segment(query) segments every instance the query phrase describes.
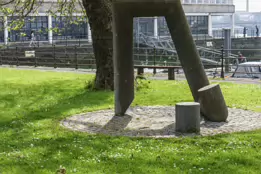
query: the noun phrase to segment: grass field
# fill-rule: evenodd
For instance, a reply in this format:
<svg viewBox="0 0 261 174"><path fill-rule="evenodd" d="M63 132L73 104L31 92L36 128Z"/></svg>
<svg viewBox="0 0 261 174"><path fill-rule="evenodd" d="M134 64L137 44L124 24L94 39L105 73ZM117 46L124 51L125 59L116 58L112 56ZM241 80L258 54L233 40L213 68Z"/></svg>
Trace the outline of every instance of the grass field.
<svg viewBox="0 0 261 174"><path fill-rule="evenodd" d="M228 173L261 173L261 130L252 132L220 135L209 137L205 137L166 139L133 138L123 137L112 137L75 132L64 129L59 124L59 120L74 114L102 109L113 108L113 92L93 92L85 89L86 82L93 76L81 74L19 70L0 68L0 173L16 174L45 173L53 174L63 165L69 173L79 173L83 174L90 173L145 173ZM151 81L149 88L138 90L133 105L173 105L181 101L191 101L192 97L186 82L164 81ZM234 107L261 112L261 87L256 85L241 85L226 83L222 83L221 86L228 105Z"/></svg>

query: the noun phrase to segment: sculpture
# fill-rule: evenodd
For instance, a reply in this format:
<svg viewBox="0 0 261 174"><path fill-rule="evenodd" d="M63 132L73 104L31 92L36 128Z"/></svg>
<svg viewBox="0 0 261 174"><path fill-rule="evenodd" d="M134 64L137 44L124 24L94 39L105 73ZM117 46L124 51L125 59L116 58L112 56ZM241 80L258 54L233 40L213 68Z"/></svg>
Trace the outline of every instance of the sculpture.
<svg viewBox="0 0 261 174"><path fill-rule="evenodd" d="M199 101L198 89L210 85L206 75L197 50L193 38L180 0L113 0L113 43L114 51L113 55L114 59L115 99L115 115L124 115L134 99L134 74L132 53L133 39L133 17L165 16L166 21L173 41L175 45L179 58L191 91L195 101ZM222 110L228 110L225 106Z"/></svg>

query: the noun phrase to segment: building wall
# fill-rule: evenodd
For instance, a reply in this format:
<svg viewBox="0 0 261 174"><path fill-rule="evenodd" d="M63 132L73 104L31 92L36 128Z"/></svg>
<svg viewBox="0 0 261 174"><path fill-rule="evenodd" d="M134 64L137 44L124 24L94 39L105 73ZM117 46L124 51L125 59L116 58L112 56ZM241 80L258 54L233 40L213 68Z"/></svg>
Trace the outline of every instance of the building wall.
<svg viewBox="0 0 261 174"><path fill-rule="evenodd" d="M235 15L235 33L236 37L243 37L243 28L246 27L247 29L247 33L246 33L248 37L255 37L256 35L256 26L258 27L261 32L261 12L251 12L253 13L245 12L237 12L233 15ZM217 34L213 34L215 35L219 35L220 38L222 35L222 28L228 28L228 26L231 26L231 20L229 16L213 16L212 18L213 24L213 28L221 28L217 31L213 31Z"/></svg>
<svg viewBox="0 0 261 174"><path fill-rule="evenodd" d="M213 13L227 13L231 14L235 12L235 7L232 0L182 0L184 12L192 14L186 17L191 28L192 34L201 34L208 35L208 14ZM9 31L8 33L9 37L9 41L25 41L30 39L30 33L33 29L35 31L36 39L42 41L48 40L48 17L47 10L57 10L57 4L54 0L50 0L43 4L39 9L39 16L35 17L27 17L25 20L25 25L22 29ZM58 17L56 18L52 17L52 25L54 29L52 33L53 34L52 39L68 39L87 38L88 33L87 24L87 18L79 22L76 16L69 21L64 17ZM148 35L153 35L154 29L154 22L153 18L136 18L134 24L134 33L141 32ZM159 35L168 35L168 29L164 18L159 16L158 21L158 25ZM4 32L0 30L0 42L4 41ZM77 7L79 13L81 10L80 5ZM13 19L9 17L9 25ZM4 24L0 22L0 28ZM202 15L196 15L200 13Z"/></svg>
<svg viewBox="0 0 261 174"><path fill-rule="evenodd" d="M185 4L184 3L183 8L186 13L234 13L235 11L235 6L233 5L227 5L211 4L206 4L208 5L202 4Z"/></svg>
<svg viewBox="0 0 261 174"><path fill-rule="evenodd" d="M87 27L87 19L83 19L83 18L80 19L75 16L71 18L58 16L56 17L52 17L53 37L52 39L56 40L75 39L82 38L86 38L88 34ZM8 32L9 40L10 42L21 41L26 41L30 40L30 35L31 31L35 32L36 39L39 41L47 41L48 39L48 16L29 16L31 17L26 17L24 20L24 25L21 29L17 30L11 30ZM14 17L8 17L8 21L9 25L17 18ZM1 38L1 35L4 39L4 33L3 28L1 32L0 30L0 42L1 42L5 41ZM1 22L0 25L1 27Z"/></svg>
<svg viewBox="0 0 261 174"><path fill-rule="evenodd" d="M208 16L202 15L192 15L194 16L189 15L188 17L187 15L187 20L190 26L192 34L195 35L207 35L208 33ZM146 17L147 18L135 18L134 21L134 33L137 34L138 32L145 34L149 36L153 36L154 30L154 18L150 18ZM158 17L158 35L161 36L168 36L169 34L169 30L166 22L164 17ZM139 31L138 30L139 27Z"/></svg>

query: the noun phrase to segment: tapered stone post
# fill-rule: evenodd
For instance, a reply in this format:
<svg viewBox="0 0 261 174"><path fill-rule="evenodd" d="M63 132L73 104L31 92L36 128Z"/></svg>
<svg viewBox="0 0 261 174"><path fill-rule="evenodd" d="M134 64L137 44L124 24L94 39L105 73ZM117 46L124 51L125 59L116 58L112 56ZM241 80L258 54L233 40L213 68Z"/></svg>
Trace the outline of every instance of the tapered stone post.
<svg viewBox="0 0 261 174"><path fill-rule="evenodd" d="M201 111L203 115L207 120L215 122L224 122L227 120L228 114L228 110L223 96L219 85L217 84L213 84L215 85L209 85L199 89L199 99Z"/></svg>
<svg viewBox="0 0 261 174"><path fill-rule="evenodd" d="M115 115L124 115L127 110L131 104L134 98L134 73L132 53L133 39L133 19L130 15L125 13L124 9L118 4L113 4L113 49L114 47L113 56L114 66L115 100Z"/></svg>
<svg viewBox="0 0 261 174"><path fill-rule="evenodd" d="M190 88L195 101L198 101L198 90L203 87L209 85L209 82L201 62L199 54L196 48L195 42L194 41L182 6L181 1L177 1L176 3L172 5L171 9L165 17L172 39L174 43L183 69Z"/></svg>

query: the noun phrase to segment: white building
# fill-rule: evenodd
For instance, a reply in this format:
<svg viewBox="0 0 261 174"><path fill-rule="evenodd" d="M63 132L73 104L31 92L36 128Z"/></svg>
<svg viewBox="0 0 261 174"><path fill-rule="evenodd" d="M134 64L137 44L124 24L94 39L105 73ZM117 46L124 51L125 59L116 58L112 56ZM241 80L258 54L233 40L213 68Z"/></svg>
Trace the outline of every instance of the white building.
<svg viewBox="0 0 261 174"><path fill-rule="evenodd" d="M37 36L37 40L42 41L49 41L51 44L53 40L64 39L75 39L84 38L91 42L91 33L90 28L88 24L87 19L76 24L65 24L66 17L54 17L50 15L47 15L46 10L50 8L53 4L53 0L46 0L46 2L39 10L39 14L35 16L26 17L25 22L25 26L20 30L13 30L9 31L7 27L8 27L8 22L0 23L0 27L2 25L4 29L0 31L0 41L5 43L18 41L29 40L30 31L34 30ZM234 19L235 7L233 4L233 0L182 0L184 10L187 16L187 18L193 34L204 34L212 37L212 16L230 16L232 33L233 35L234 27ZM157 37L161 35L164 35L167 30L165 20L161 17L153 17L151 18L140 18L135 22L134 26L135 30L145 33L149 33ZM9 22L15 20L10 17L5 17ZM82 14L75 14L73 21L78 21L76 16ZM59 32L58 32L52 28L59 28Z"/></svg>

